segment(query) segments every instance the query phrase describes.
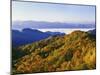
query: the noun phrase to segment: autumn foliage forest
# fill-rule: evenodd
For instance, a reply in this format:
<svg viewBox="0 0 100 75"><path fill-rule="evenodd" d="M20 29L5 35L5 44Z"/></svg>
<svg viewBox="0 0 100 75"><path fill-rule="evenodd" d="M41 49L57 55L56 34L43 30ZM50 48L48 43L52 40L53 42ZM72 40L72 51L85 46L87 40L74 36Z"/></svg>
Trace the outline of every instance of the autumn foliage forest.
<svg viewBox="0 0 100 75"><path fill-rule="evenodd" d="M93 35L87 32L79 31L75 31L71 33L66 35L67 34L60 36L52 36L48 38L41 40L37 42L32 43L25 45L14 48L12 48L12 73L15 74L29 73L46 72L64 71L84 70L91 70L96 68L96 37Z"/></svg>

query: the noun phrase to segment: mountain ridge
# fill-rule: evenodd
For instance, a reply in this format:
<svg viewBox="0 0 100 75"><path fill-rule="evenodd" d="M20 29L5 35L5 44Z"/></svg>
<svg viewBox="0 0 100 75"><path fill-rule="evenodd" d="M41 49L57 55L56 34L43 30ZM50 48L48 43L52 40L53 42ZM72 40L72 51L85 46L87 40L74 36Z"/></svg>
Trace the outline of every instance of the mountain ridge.
<svg viewBox="0 0 100 75"><path fill-rule="evenodd" d="M95 24L93 23L86 23L88 24L84 23L69 23L63 22L65 23L61 22L51 22L37 21L14 21L12 24L12 29L19 29L30 28L41 29L45 28L43 29L48 28L95 28Z"/></svg>
<svg viewBox="0 0 100 75"><path fill-rule="evenodd" d="M24 28L26 29L21 30L23 31L16 30L12 30L12 42L13 46L17 46L15 47L23 45L34 42L47 38L51 36L57 36L64 35L64 33L56 32L43 32L36 29Z"/></svg>

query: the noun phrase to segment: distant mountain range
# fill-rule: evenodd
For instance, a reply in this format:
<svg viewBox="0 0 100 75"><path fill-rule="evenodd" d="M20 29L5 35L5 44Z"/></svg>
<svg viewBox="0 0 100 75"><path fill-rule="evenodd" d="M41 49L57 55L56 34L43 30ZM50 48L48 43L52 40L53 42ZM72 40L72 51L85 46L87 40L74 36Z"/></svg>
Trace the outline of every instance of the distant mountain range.
<svg viewBox="0 0 100 75"><path fill-rule="evenodd" d="M50 36L53 36L64 35L64 33L56 32L49 32L51 31L46 32L42 32L38 30L34 29L26 28L21 31L17 30L12 30L12 45L15 47L23 45L34 42L47 38Z"/></svg>
<svg viewBox="0 0 100 75"><path fill-rule="evenodd" d="M21 29L28 28L39 29L43 28L41 29L46 28L95 28L95 24L93 23L86 23L88 24L84 23L80 24L82 23L68 23L54 22L50 22L36 21L15 21L13 22L12 23L12 29Z"/></svg>

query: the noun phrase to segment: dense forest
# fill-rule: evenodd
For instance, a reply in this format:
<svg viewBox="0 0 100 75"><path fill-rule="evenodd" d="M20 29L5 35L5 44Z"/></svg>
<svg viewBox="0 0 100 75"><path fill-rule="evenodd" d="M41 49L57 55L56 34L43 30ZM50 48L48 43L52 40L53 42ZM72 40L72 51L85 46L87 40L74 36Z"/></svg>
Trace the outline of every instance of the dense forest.
<svg viewBox="0 0 100 75"><path fill-rule="evenodd" d="M93 35L87 32L79 31L75 31L71 33L66 35L56 36L51 36L45 39L41 40L37 42L32 43L25 45L17 47L12 49L12 73L14 74L25 73L29 73L46 72L62 71L83 70L88 70L95 69L96 67L96 39L95 35Z"/></svg>

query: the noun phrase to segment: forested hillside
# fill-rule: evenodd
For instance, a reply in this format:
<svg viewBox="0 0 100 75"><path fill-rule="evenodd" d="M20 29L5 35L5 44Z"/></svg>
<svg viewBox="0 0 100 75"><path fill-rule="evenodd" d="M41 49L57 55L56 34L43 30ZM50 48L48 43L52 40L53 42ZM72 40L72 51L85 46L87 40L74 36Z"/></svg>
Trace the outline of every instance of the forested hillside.
<svg viewBox="0 0 100 75"><path fill-rule="evenodd" d="M12 68L13 74L16 73L28 73L41 72L45 72L62 71L81 70L88 70L95 69L96 67L96 40L95 36L87 32L79 31L75 31L71 33L71 34L59 36L52 36L43 40L41 40L37 42L21 46L17 48L13 48L13 55Z"/></svg>

